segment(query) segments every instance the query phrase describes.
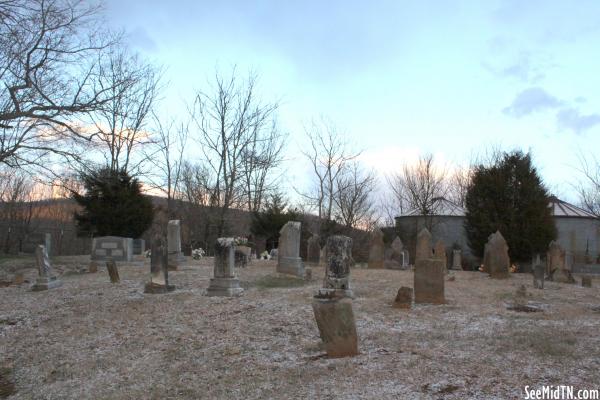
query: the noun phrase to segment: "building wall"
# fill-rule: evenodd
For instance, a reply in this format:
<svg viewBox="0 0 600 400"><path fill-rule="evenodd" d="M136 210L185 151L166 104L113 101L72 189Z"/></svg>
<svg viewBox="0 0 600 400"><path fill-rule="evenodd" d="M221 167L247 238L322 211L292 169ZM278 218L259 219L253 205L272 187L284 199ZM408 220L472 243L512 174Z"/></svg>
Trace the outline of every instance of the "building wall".
<svg viewBox="0 0 600 400"><path fill-rule="evenodd" d="M596 259L600 253L600 225L598 221L594 219L588 218L556 217L555 221L558 233L558 242L564 249L573 253L575 262L585 262L585 257L586 249L589 249L589 255Z"/></svg>

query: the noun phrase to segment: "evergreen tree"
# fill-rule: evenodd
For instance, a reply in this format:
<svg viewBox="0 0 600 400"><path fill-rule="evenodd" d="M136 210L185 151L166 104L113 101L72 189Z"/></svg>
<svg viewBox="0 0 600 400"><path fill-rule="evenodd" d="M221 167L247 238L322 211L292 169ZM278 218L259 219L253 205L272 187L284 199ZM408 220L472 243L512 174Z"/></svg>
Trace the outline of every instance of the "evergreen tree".
<svg viewBox="0 0 600 400"><path fill-rule="evenodd" d="M85 194L73 193L73 198L82 208L81 212L75 214L78 232L79 236L87 236L91 234L95 236L117 236L138 238L151 226L154 215L154 211L151 199L141 193L141 186L138 180L129 176L126 171L112 171L108 168L104 168L87 173L81 175L85 190Z"/></svg>
<svg viewBox="0 0 600 400"><path fill-rule="evenodd" d="M275 193L267 199L264 211L253 213L250 228L251 232L254 236L266 239L267 249L275 247L278 242L279 236L279 232L284 225L289 221L299 221L300 214L294 210L289 210L288 205L281 194Z"/></svg>
<svg viewBox="0 0 600 400"><path fill-rule="evenodd" d="M533 254L545 252L550 241L556 238L557 232L549 206L549 195L532 163L530 154L524 154L519 150L511 153L504 153L495 164L488 166L479 165L476 169L466 196L466 215L465 228L470 248L474 254L481 257L489 235L497 230L501 232L508 244L511 261L529 261Z"/></svg>

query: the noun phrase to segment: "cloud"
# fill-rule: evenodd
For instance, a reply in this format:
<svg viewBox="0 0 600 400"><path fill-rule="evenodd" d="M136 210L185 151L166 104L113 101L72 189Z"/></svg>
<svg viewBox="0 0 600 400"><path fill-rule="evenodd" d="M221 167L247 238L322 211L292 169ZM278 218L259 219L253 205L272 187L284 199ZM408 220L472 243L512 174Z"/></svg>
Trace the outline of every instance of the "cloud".
<svg viewBox="0 0 600 400"><path fill-rule="evenodd" d="M537 112L559 107L563 102L549 94L543 89L539 87L533 87L524 90L516 96L511 105L503 109L503 113L518 118Z"/></svg>
<svg viewBox="0 0 600 400"><path fill-rule="evenodd" d="M158 50L158 47L155 41L150 36L146 30L139 26L128 32L127 36L128 40L131 45L139 48L142 50L150 52L154 52Z"/></svg>
<svg viewBox="0 0 600 400"><path fill-rule="evenodd" d="M483 62L482 64L484 68L499 78L512 78L523 82L534 83L539 81L545 77L543 70L549 67L548 63L544 62L534 62L530 53L528 52L521 52L516 58L514 62L504 66L499 66L493 65L487 62Z"/></svg>
<svg viewBox="0 0 600 400"><path fill-rule="evenodd" d="M572 130L574 133L579 134L595 126L600 124L600 114L595 113L584 115L576 108L569 107L561 110L557 113L556 118L559 129L566 130Z"/></svg>

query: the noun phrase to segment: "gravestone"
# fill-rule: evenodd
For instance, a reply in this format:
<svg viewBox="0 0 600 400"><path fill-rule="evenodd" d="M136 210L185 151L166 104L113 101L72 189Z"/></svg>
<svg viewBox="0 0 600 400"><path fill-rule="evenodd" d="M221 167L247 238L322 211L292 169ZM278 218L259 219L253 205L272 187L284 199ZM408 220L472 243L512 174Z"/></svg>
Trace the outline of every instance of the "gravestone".
<svg viewBox="0 0 600 400"><path fill-rule="evenodd" d="M98 265L96 261L91 261L90 266L89 264L88 272L91 273L97 273L98 271Z"/></svg>
<svg viewBox="0 0 600 400"><path fill-rule="evenodd" d="M58 279L50 263L48 255L43 245L38 245L36 248L36 260L38 271L38 276L35 283L31 288L32 291L42 291L58 287L62 285L62 282Z"/></svg>
<svg viewBox="0 0 600 400"><path fill-rule="evenodd" d="M432 247L431 240L432 240L430 232L424 227L417 235L416 251L415 258L415 266L419 260L428 259L432 258Z"/></svg>
<svg viewBox="0 0 600 400"><path fill-rule="evenodd" d="M239 279L235 275L235 240L232 238L218 238L215 245L214 268L214 276L211 280L206 294L208 296L214 296L233 297L241 295L243 290L240 285Z"/></svg>
<svg viewBox="0 0 600 400"><path fill-rule="evenodd" d="M410 259L409 252L407 249L404 249L402 253L402 267L405 268L409 267L410 263Z"/></svg>
<svg viewBox="0 0 600 400"><path fill-rule="evenodd" d="M108 271L111 283L120 283L120 279L118 269L115 261L114 260L110 260L106 262L106 266Z"/></svg>
<svg viewBox="0 0 600 400"><path fill-rule="evenodd" d="M175 286L169 284L168 275L168 260L167 247L164 240L160 235L156 235L153 239L151 246L150 272L151 273L150 282L146 283L144 291L146 293L154 294L165 293L175 290Z"/></svg>
<svg viewBox="0 0 600 400"><path fill-rule="evenodd" d="M350 267L352 263L352 256L351 252L352 246L352 239L348 237L340 235L335 235L328 238L326 244L326 262L327 262L323 287L319 291L318 296L322 298L351 297L353 296L350 286Z"/></svg>
<svg viewBox="0 0 600 400"><path fill-rule="evenodd" d="M386 253L386 259L383 265L387 268L396 269L405 267L404 260L404 247L402 242L400 238L396 237L392 242L390 247Z"/></svg>
<svg viewBox="0 0 600 400"><path fill-rule="evenodd" d="M144 255L145 251L145 240L141 239L134 239L132 243L132 247L133 255Z"/></svg>
<svg viewBox="0 0 600 400"><path fill-rule="evenodd" d="M133 249L133 239L113 236L96 237L92 241L92 248L91 261L107 261L111 260L116 261L122 261L127 262L132 261Z"/></svg>
<svg viewBox="0 0 600 400"><path fill-rule="evenodd" d="M318 265L320 261L320 251L321 253L320 244L320 239L319 235L314 234L307 240L307 262L316 265Z"/></svg>
<svg viewBox="0 0 600 400"><path fill-rule="evenodd" d="M395 299L392 306L395 308L410 309L412 305L413 289L409 287L401 287L398 291Z"/></svg>
<svg viewBox="0 0 600 400"><path fill-rule="evenodd" d="M167 235L168 257L168 268L171 270L177 270L179 265L185 261L185 257L181 249L181 229L180 220L168 220Z"/></svg>
<svg viewBox="0 0 600 400"><path fill-rule="evenodd" d="M417 260L415 264L414 277L414 295L415 303L440 304L445 304L444 285L444 278L446 273L446 269L442 260L433 258Z"/></svg>
<svg viewBox="0 0 600 400"><path fill-rule="evenodd" d="M540 289L544 289L544 284L545 266L540 263L536 263L533 268L533 284L534 288Z"/></svg>
<svg viewBox="0 0 600 400"><path fill-rule="evenodd" d="M280 231L280 233L277 258L278 258L277 268L277 272L296 276L301 278L305 278L305 271L303 262L299 255L300 251L301 227L301 222L289 221L284 225Z"/></svg>
<svg viewBox="0 0 600 400"><path fill-rule="evenodd" d="M444 243L442 240L438 240L435 245L434 250L434 255L433 257L437 259L442 261L445 268L447 268L447 259L446 248Z"/></svg>
<svg viewBox="0 0 600 400"><path fill-rule="evenodd" d="M51 233L45 233L44 239L44 243L46 251L46 252L48 255L49 256L53 254L51 244L52 246L52 237Z"/></svg>
<svg viewBox="0 0 600 400"><path fill-rule="evenodd" d="M248 264L250 261L250 254L251 250L249 247L245 246L236 246L235 249L234 254L235 264L235 268L245 268Z"/></svg>
<svg viewBox="0 0 600 400"><path fill-rule="evenodd" d="M327 267L326 247L326 245L325 244L321 249L320 251L319 262L319 266L325 268Z"/></svg>
<svg viewBox="0 0 600 400"><path fill-rule="evenodd" d="M278 249L276 248L274 248L270 250L269 255L271 259L274 259L278 257Z"/></svg>
<svg viewBox="0 0 600 400"><path fill-rule="evenodd" d="M384 236L383 232L379 229L375 229L371 234L369 255L368 262L368 269L380 269L384 267Z"/></svg>
<svg viewBox="0 0 600 400"><path fill-rule="evenodd" d="M358 342L356 326L352 306L352 300L349 298L321 298L317 295L313 300L312 305L320 336L325 346L326 353L330 357L343 357L358 355Z"/></svg>
<svg viewBox="0 0 600 400"><path fill-rule="evenodd" d="M22 272L16 272L14 276L13 283L13 284L18 285L20 285L24 283L25 282L24 273Z"/></svg>
<svg viewBox="0 0 600 400"><path fill-rule="evenodd" d="M567 263L567 258L566 253L556 241L552 241L549 245L546 262L547 264L547 274L554 282L571 283L575 283L572 273Z"/></svg>
<svg viewBox="0 0 600 400"><path fill-rule="evenodd" d="M508 253L508 247L505 240L499 230L497 232L490 236L487 249L487 262L486 269L492 279L501 279L508 278L509 276L510 261Z"/></svg>
<svg viewBox="0 0 600 400"><path fill-rule="evenodd" d="M582 287L591 288L592 286L592 278L593 277L585 275L587 276L582 276L581 281L581 285Z"/></svg>
<svg viewBox="0 0 600 400"><path fill-rule="evenodd" d="M452 269L458 270L462 269L462 253L460 249L454 249L452 252Z"/></svg>

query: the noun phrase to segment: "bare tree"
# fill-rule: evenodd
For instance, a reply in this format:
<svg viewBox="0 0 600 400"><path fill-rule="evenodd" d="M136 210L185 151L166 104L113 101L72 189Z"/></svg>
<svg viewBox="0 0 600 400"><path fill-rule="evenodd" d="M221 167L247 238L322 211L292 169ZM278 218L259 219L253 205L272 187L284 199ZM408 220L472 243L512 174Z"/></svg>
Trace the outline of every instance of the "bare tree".
<svg viewBox="0 0 600 400"><path fill-rule="evenodd" d="M361 228L368 230L374 226L376 222L375 213L375 202L373 198L377 183L376 174L372 171L365 171L356 160L351 162L345 167L343 171L336 179L337 192L334 199L336 219L343 225L349 228Z"/></svg>
<svg viewBox="0 0 600 400"><path fill-rule="evenodd" d="M332 220L335 201L338 191L338 179L348 162L358 157L362 153L352 151L343 136L332 123L324 118L317 122L313 120L311 126L304 130L311 146L306 150L301 151L309 161L314 175L313 187L312 191L300 193L317 212L319 219L328 221Z"/></svg>
<svg viewBox="0 0 600 400"><path fill-rule="evenodd" d="M256 76L251 74L244 83L237 80L234 70L230 78L225 78L217 72L215 79L215 85L212 92L198 92L191 112L194 130L191 131L195 140L200 144L204 162L212 178L206 182L211 185L209 203L217 212L215 221L219 235L224 234L227 211L233 207L242 207L247 200L244 195L254 193L245 189L245 172L254 171L248 168L248 161L255 157L254 147L261 137L257 134L271 123L278 107L278 103L266 103L261 101L256 94Z"/></svg>
<svg viewBox="0 0 600 400"><path fill-rule="evenodd" d="M460 168L455 171L449 178L448 185L448 194L449 200L462 207L465 207L466 194L471 184L474 170L471 166L467 168Z"/></svg>
<svg viewBox="0 0 600 400"><path fill-rule="evenodd" d="M146 160L143 156L136 160L132 160L134 155L142 153L138 149L145 144L150 144L151 140L147 124L158 95L160 76L160 72L153 66L140 60L138 56L129 54L124 50L115 49L106 60L99 63L99 74L97 80L97 85L109 94L110 100L105 103L94 112L90 114L91 120L97 131L95 141L102 152L107 165L111 171L123 170L136 173L140 163ZM159 139L160 145L164 145L165 138L163 134ZM159 132L164 132L159 125Z"/></svg>
<svg viewBox="0 0 600 400"><path fill-rule="evenodd" d="M579 202L581 207L593 214L600 217L600 162L596 156L587 156L580 152L579 157L579 165L576 169L580 172L580 177L573 186L579 197Z"/></svg>
<svg viewBox="0 0 600 400"><path fill-rule="evenodd" d="M81 128L80 121L88 113L96 110L111 99L113 87L101 87L96 84L98 69L97 61L109 46L117 41L99 22L99 7L87 1L47 0L24 0L20 1L2 1L0 11L0 77L2 83L0 91L0 163L14 167L35 166L48 167L47 157L55 155L75 159L79 155L64 144L66 140L89 140L91 135Z"/></svg>
<svg viewBox="0 0 600 400"><path fill-rule="evenodd" d="M387 177L388 183L394 195L401 203L404 210L415 210L418 214L426 217L426 224L428 229L432 230L432 220L431 216L435 215L439 210L436 209L440 203L435 201L438 197L446 197L448 193L448 187L445 169L435 168L433 155L429 154L420 157L417 163L413 165L408 163L404 164L401 171Z"/></svg>

